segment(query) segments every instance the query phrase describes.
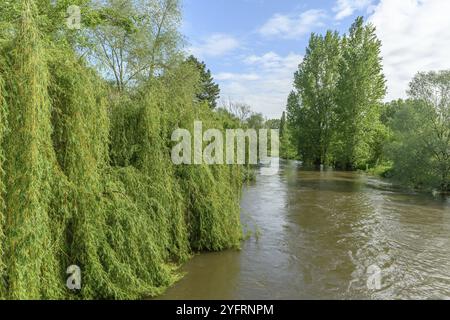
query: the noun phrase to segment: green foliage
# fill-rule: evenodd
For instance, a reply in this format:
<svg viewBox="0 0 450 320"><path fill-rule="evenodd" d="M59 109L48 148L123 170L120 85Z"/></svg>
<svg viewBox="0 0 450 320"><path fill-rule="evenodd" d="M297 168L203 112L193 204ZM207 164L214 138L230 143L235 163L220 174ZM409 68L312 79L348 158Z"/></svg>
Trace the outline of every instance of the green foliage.
<svg viewBox="0 0 450 320"><path fill-rule="evenodd" d="M280 139L280 157L284 159L296 159L297 157L297 151L292 142L293 140L293 136L290 128L287 121L286 116L286 112L283 112L281 120L279 121Z"/></svg>
<svg viewBox="0 0 450 320"><path fill-rule="evenodd" d="M188 201L188 220L190 241L194 249L200 251L209 250L216 251L228 248L238 248L242 237L242 233L239 220L239 201L240 193L235 193L240 187L240 175L236 168L219 167L213 168L205 166L191 166L183 168L179 174L183 177L189 177L181 180L183 190L190 193L190 197ZM237 181L233 183L224 183L231 178Z"/></svg>
<svg viewBox="0 0 450 320"><path fill-rule="evenodd" d="M284 111L280 120L279 131L280 129L280 137L283 137L285 135L287 126L286 118L286 114Z"/></svg>
<svg viewBox="0 0 450 320"><path fill-rule="evenodd" d="M236 129L241 127L242 125L241 121L233 114L225 108L221 107L216 109L214 113L216 121L217 121L223 125L224 129Z"/></svg>
<svg viewBox="0 0 450 320"><path fill-rule="evenodd" d="M358 18L352 26L348 37L344 37L342 48L343 56L339 69L340 78L337 87L338 93L336 97L337 109L337 141L334 146L335 162L340 167L351 169L368 164L374 157L372 146L376 144L377 136L382 135L383 128L379 120L380 114L379 107L386 92L385 80L382 72L381 53L381 42L377 39L374 26L370 24L364 25L363 18Z"/></svg>
<svg viewBox="0 0 450 320"><path fill-rule="evenodd" d="M298 140L301 142L301 152L305 162L312 163L318 165L328 162L329 150L333 133L336 89L338 78L338 68L341 54L340 47L340 40L339 35L335 32L328 31L325 36L312 34L309 43L304 59L295 75L294 85L298 93L298 97L302 102L301 110L296 111L300 113L294 126L300 128ZM293 104L293 101L289 101L288 104ZM294 95L289 97L294 100Z"/></svg>
<svg viewBox="0 0 450 320"><path fill-rule="evenodd" d="M393 172L394 178L403 183L417 188L433 188L441 190L450 190L450 71L442 71L440 72L418 73L410 84L409 100L396 103L396 110L390 122L390 126L393 133L393 140L388 149L388 155L394 162Z"/></svg>
<svg viewBox="0 0 450 320"><path fill-rule="evenodd" d="M36 8L32 1L22 1L23 8L12 58L13 63L8 86L11 90L8 101L9 109L8 125L10 129L5 139L6 153L6 207L4 257L6 268L7 297L15 299L61 298L60 271L57 263L58 245L54 241L57 230L57 221L52 222L49 207L52 195L52 184L55 176L54 167L56 160L51 138L50 102L46 89L48 82L48 71L46 67L46 54L35 22Z"/></svg>
<svg viewBox="0 0 450 320"><path fill-rule="evenodd" d="M214 83L214 80L209 69L207 69L205 63L199 61L192 55L188 57L187 62L191 64L197 68L200 74L199 92L197 94L197 99L201 102L206 102L212 110L217 107L217 101L220 96L220 89L218 84Z"/></svg>
<svg viewBox="0 0 450 320"><path fill-rule="evenodd" d="M378 165L374 167L369 169L367 172L372 175L385 178L392 178L392 163L386 162L386 163Z"/></svg>
<svg viewBox="0 0 450 320"><path fill-rule="evenodd" d="M264 116L260 113L253 113L246 121L248 128L251 128L256 130L263 129L265 125L264 126L265 122Z"/></svg>
<svg viewBox="0 0 450 320"><path fill-rule="evenodd" d="M239 166L174 166L170 157L172 131L177 127L191 128L195 120L202 120L206 127L224 128L237 124L231 116L214 112L206 104L196 99L201 78L200 70L177 59L177 55L155 46L154 56L172 60L171 68L164 68L160 60L153 65L160 69L160 74L148 73L126 91L113 89L80 57L72 44L81 41L78 36L64 40L58 37L68 30L48 28L57 21L58 5L37 21L39 14L34 1L24 0L19 7L10 7L11 17L17 12L21 12L20 24L10 21L14 42L3 40L0 46L0 298L35 299L85 298L132 299L158 295L181 277L176 268L196 251L238 248L242 239L239 202L243 174ZM66 287L66 268L73 264L80 266L82 271L82 291L73 294ZM96 23L102 23L107 17L102 14ZM127 29L127 24L119 20L118 26ZM163 12L155 9L156 18ZM177 3L169 0L160 3Z"/></svg>
<svg viewBox="0 0 450 320"><path fill-rule="evenodd" d="M178 28L181 17L180 0L146 0L140 1L118 0L108 0L106 1L94 1L96 4L95 9L88 10L91 14L89 15L92 28L86 35L87 41L83 45L88 51L89 60L94 63L97 69L107 75L107 78L113 82L117 90L122 91L141 83L168 68L175 56L179 55L178 50L181 40ZM91 22L95 16L97 23Z"/></svg>
<svg viewBox="0 0 450 320"><path fill-rule="evenodd" d="M228 248L239 248L242 235L239 219L239 203L242 175L239 167L222 165L211 166L203 165L195 166L176 166L174 171L186 201L187 221L189 240L193 249L198 251L209 250L217 251ZM190 128L193 134L193 124L195 120L202 120L204 132L210 128L224 128L222 123L211 117L212 111L207 103L200 104L196 103L196 84L201 75L195 66L183 64L179 68L174 70L162 78L166 88L157 91L165 93L165 101L159 106L167 118L164 122L170 127ZM167 137L172 133L166 131ZM182 82L177 80L183 78Z"/></svg>
<svg viewBox="0 0 450 320"><path fill-rule="evenodd" d="M304 122L304 111L300 103L300 97L295 91L291 91L289 95L287 100L286 119L286 126L290 133L290 146L297 151L295 152L304 159L308 158L307 152L308 148L308 144L307 140L303 139L305 135L303 132L304 128L300 125Z"/></svg>
<svg viewBox="0 0 450 320"><path fill-rule="evenodd" d="M381 44L375 34L375 29L371 24L365 25L362 18L358 18L351 27L348 36L340 37L337 32L328 31L325 36L312 34L304 59L295 75L294 85L296 89L288 97L287 110L288 127L292 135L292 142L305 163L317 165L324 164L347 169L352 169L379 162L382 151L382 145L386 138L386 129L380 121L380 105L386 91L380 56Z"/></svg>
<svg viewBox="0 0 450 320"><path fill-rule="evenodd" d="M265 123L264 125L266 129L280 129L281 127L281 119L268 119Z"/></svg>
<svg viewBox="0 0 450 320"><path fill-rule="evenodd" d="M404 105L406 101L402 100L403 99L399 99L383 104L381 107L380 121L387 127L389 128L391 126L392 122L395 117L397 112L401 110L401 109Z"/></svg>
<svg viewBox="0 0 450 320"><path fill-rule="evenodd" d="M5 267L3 259L4 249L4 233L3 229L5 220L5 204L4 197L5 193L4 176L4 172L3 168L4 160L3 140L6 133L7 127L7 117L6 102L4 98L4 85L2 77L2 71L0 68L0 298L5 294L4 290L5 286L4 279L4 269Z"/></svg>

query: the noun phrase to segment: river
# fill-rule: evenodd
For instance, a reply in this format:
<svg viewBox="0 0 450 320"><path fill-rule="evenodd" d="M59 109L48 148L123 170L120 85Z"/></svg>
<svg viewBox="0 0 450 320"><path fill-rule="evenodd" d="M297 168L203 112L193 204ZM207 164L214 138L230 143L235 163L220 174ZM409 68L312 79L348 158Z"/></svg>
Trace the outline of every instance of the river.
<svg viewBox="0 0 450 320"><path fill-rule="evenodd" d="M242 250L197 255L182 268L187 275L160 299L450 299L450 199L442 196L434 196L396 190L389 183L355 172L317 171L302 170L297 162L282 163L279 174L271 176L258 176L256 182L244 187L241 206L244 229L251 232L251 237L242 244Z"/></svg>

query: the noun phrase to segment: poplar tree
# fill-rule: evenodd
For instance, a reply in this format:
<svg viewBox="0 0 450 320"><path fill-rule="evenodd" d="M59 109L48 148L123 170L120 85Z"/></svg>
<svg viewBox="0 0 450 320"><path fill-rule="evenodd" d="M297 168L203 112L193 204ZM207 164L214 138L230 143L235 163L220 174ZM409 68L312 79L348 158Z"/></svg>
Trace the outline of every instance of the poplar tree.
<svg viewBox="0 0 450 320"><path fill-rule="evenodd" d="M200 81L198 91L196 95L197 99L201 102L206 102L212 110L217 107L217 101L220 95L220 90L219 85L215 83L210 70L206 66L204 62L200 62L200 61L192 55L188 57L187 62L193 65L198 71L200 75Z"/></svg>
<svg viewBox="0 0 450 320"><path fill-rule="evenodd" d="M381 41L376 37L375 28L372 24L365 25L363 18L359 17L352 25L348 36L345 36L342 42L342 58L339 65L339 80L337 84L336 103L336 110L337 134L333 149L335 156L335 163L339 168L352 169L367 163L371 157L371 147L381 124L379 120L381 104L386 92L385 78L383 74L381 52Z"/></svg>
<svg viewBox="0 0 450 320"><path fill-rule="evenodd" d="M324 164L328 162L328 155L334 128L334 122L336 87L337 82L339 78L338 68L340 60L340 39L337 32L328 31L325 36L312 34L308 45L304 59L295 75L294 85L298 95L302 102L302 116L298 118L294 125L299 131L299 139L302 143L304 161L316 165Z"/></svg>

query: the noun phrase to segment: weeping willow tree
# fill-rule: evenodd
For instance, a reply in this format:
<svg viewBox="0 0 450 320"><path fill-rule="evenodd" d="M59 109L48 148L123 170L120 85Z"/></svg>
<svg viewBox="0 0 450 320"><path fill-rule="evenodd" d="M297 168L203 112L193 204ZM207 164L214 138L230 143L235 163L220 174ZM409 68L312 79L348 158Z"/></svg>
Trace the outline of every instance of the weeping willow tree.
<svg viewBox="0 0 450 320"><path fill-rule="evenodd" d="M112 141L112 164L130 164L153 182L153 195L161 205L156 224L167 228L159 233L161 241L166 243L172 258L183 260L191 250L218 250L238 247L242 235L239 220L239 205L241 173L238 167L218 166L212 168L208 166L174 166L171 161L170 150L172 146L171 133L176 128L190 128L193 133L193 124L195 120L203 120L205 127L220 128L221 124L213 119L211 110L204 104L196 102L197 86L199 76L198 72L188 65L180 64L158 79L152 79L141 88L142 93L135 101L120 105L113 111L112 136L117 138ZM127 149L124 154L119 152Z"/></svg>
<svg viewBox="0 0 450 320"><path fill-rule="evenodd" d="M185 199L187 212L186 217L190 244L192 249L200 251L207 250L219 251L218 250L238 247L242 235L239 219L239 202L242 177L239 167L220 165L211 166L207 165L196 165L194 166L175 166L175 173ZM160 109L167 129L163 134L169 139L173 129L178 127L190 129L193 137L193 127L194 121L202 121L204 131L213 128L223 128L223 124L215 120L207 103L198 102L195 98L198 94L200 74L198 70L190 64L183 64L169 73L160 80L164 83L164 89L158 90L165 93L165 102Z"/></svg>
<svg viewBox="0 0 450 320"><path fill-rule="evenodd" d="M117 92L79 56L72 43L59 40L40 33L42 26L37 23L38 12L34 0L24 0L20 3L21 15L18 26L11 28L14 39L7 44L8 48L0 48L0 107L0 298L16 299L106 298L115 299L132 299L158 295L180 278L178 267L189 258L194 251L238 248L240 243L239 201L241 184L241 174L239 166L174 166L170 156L172 131L178 127L191 128L194 120L203 120L206 127L221 127L208 106L197 101L199 73L183 63L174 63L172 68L148 79L129 92ZM82 288L80 292L70 292L66 286L66 268L76 264L82 269Z"/></svg>
<svg viewBox="0 0 450 320"><path fill-rule="evenodd" d="M3 258L4 250L4 237L3 228L4 224L5 202L4 203L5 186L3 180L4 176L3 165L4 160L3 141L4 136L6 131L7 125L6 103L4 97L4 85L1 73L2 71L0 68L0 297L5 296L4 269L4 263Z"/></svg>
<svg viewBox="0 0 450 320"><path fill-rule="evenodd" d="M177 279L169 260L169 253L179 254L187 258L187 248L186 243L181 254L170 243L184 238L182 233L172 237L167 229L174 220L169 217L170 209L176 209L171 198L163 204L155 195L171 195L167 189L167 180L160 183L155 179L157 175L146 176L135 167L110 167L108 150L109 140L109 120L101 80L85 66L79 64L75 58L67 59L67 52L65 59L56 58L51 68L54 81L50 89L53 105L53 120L54 126L53 143L57 152L59 165L68 183L67 195L58 199L71 199L66 203L60 202L57 206L61 212L67 212L67 230L65 238L68 259L63 263L67 265L76 264L84 271L84 283L81 295L85 298L135 298L157 294ZM163 169L167 163L153 162L153 166ZM181 207L176 212L182 216Z"/></svg>
<svg viewBox="0 0 450 320"><path fill-rule="evenodd" d="M49 213L49 206L52 195L51 187L53 182L56 159L51 140L50 101L47 93L48 75L46 64L46 53L34 20L36 15L36 7L32 1L22 1L23 9L17 36L12 54L12 69L9 73L11 78L9 100L8 98L9 111L8 124L10 129L5 141L6 151L6 209L4 251L4 259L6 267L6 275L7 297L21 299L55 298L61 296L60 275L57 260L58 247L54 240L52 223Z"/></svg>

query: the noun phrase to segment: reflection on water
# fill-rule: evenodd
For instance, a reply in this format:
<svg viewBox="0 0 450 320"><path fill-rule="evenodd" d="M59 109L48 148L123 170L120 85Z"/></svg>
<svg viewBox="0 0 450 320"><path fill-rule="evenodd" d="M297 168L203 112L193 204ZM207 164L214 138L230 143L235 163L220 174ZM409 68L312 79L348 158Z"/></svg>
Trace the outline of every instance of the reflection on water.
<svg viewBox="0 0 450 320"><path fill-rule="evenodd" d="M355 173L326 171L321 172L300 170L295 163L284 164L278 176L258 176L257 182L245 188L242 201L242 219L246 229L250 229L256 235L244 243L240 252L234 251L199 255L185 266L186 277L167 292L162 299L412 299L450 299L450 199L395 191L387 183ZM369 267L381 269L381 290L369 290L367 284Z"/></svg>

